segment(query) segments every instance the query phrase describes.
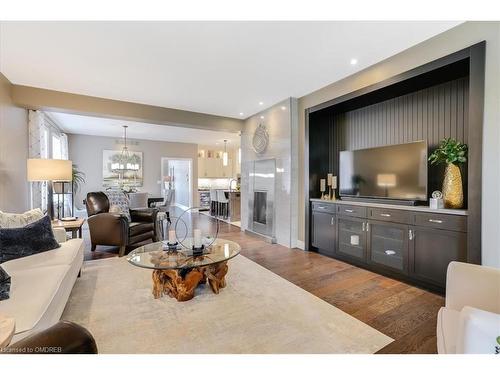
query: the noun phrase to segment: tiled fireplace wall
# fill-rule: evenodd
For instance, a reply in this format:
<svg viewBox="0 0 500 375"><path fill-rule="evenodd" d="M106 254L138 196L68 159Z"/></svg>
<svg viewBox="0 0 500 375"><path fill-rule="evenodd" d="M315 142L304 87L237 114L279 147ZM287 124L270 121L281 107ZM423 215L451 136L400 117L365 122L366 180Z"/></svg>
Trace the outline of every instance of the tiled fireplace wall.
<svg viewBox="0 0 500 375"><path fill-rule="evenodd" d="M254 202L249 195L254 193L250 185L251 181L250 174L253 170L254 162L258 160L274 159L276 164L275 171L275 183L274 206L275 214L274 235L279 244L289 247L296 247L297 231L297 222L298 160L294 151L298 146L296 139L297 135L297 99L289 98L247 119L242 132L241 143L242 156L241 173L241 218L242 230L249 229L249 204ZM261 123L265 126L269 135L268 147L264 153L258 154L253 150L252 143L254 132Z"/></svg>

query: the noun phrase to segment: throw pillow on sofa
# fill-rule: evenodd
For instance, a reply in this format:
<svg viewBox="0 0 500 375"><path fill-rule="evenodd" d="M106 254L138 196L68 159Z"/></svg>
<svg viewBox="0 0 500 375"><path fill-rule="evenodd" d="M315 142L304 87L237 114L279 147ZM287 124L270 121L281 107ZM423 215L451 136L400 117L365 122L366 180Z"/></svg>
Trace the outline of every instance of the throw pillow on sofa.
<svg viewBox="0 0 500 375"><path fill-rule="evenodd" d="M8 299L10 296L11 277L10 277L4 269L0 266L0 301Z"/></svg>
<svg viewBox="0 0 500 375"><path fill-rule="evenodd" d="M131 219L130 210L130 202L128 198L122 191L118 190L110 190L105 192L108 198L110 207L112 207L116 210L115 206L120 209L120 214L125 215L130 223Z"/></svg>
<svg viewBox="0 0 500 375"><path fill-rule="evenodd" d="M51 220L48 216L44 216L43 218L22 228L0 228L0 263L19 258L55 249L60 247L54 236L51 224Z"/></svg>
<svg viewBox="0 0 500 375"><path fill-rule="evenodd" d="M42 210L37 208L23 213L24 214L7 213L0 211L0 228L18 228L23 227L40 219L44 216Z"/></svg>

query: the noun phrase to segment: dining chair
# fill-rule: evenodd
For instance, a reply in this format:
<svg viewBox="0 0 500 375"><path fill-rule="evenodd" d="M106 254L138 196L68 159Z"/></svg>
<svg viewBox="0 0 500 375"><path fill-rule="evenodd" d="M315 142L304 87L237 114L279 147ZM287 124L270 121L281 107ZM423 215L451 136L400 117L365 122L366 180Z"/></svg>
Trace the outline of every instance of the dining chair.
<svg viewBox="0 0 500 375"><path fill-rule="evenodd" d="M218 216L218 209L217 194L217 190L213 189L210 189L210 214L213 216Z"/></svg>
<svg viewBox="0 0 500 375"><path fill-rule="evenodd" d="M148 208L148 193L144 193L143 192L139 193L128 193L129 201L130 201L129 206L131 209L144 208Z"/></svg>
<svg viewBox="0 0 500 375"><path fill-rule="evenodd" d="M229 215L229 199L228 199L224 190L217 190L217 201L219 208L219 216L221 216L225 219L227 219Z"/></svg>

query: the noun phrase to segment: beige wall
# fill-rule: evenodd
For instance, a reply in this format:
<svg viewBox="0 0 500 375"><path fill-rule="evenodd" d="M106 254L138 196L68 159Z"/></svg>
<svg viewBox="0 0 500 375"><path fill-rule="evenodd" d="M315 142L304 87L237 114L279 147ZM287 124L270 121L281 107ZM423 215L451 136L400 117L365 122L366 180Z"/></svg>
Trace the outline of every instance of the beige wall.
<svg viewBox="0 0 500 375"><path fill-rule="evenodd" d="M483 148L482 217L482 258L483 264L500 267L500 201L499 197L500 185L500 167L498 150L500 143L500 26L500 22L467 22L379 63L356 74L334 83L299 99L299 158L302 162L299 171L299 181L304 181L304 135L305 109L386 79L414 68L484 40L487 42L486 51L485 96ZM299 183L299 231L298 236L300 241L304 241L304 185Z"/></svg>
<svg viewBox="0 0 500 375"><path fill-rule="evenodd" d="M29 207L29 186L26 177L26 160L28 156L28 117L27 110L14 106L11 97L11 83L0 72L0 210L8 212L25 212Z"/></svg>
<svg viewBox="0 0 500 375"><path fill-rule="evenodd" d="M161 158L166 157L191 158L193 161L193 201L196 206L197 202L197 156L198 146L194 144L167 142L160 141L138 140L132 139L129 148L132 151L139 151L143 152L143 174L144 184L140 189L144 192L148 192L156 196L160 195L160 185L156 182L161 179ZM69 148L69 157L86 176L86 183L76 197L75 203L78 208L83 208L82 202L88 191L103 191L102 180L102 150L120 150L123 145L115 143L118 138L68 134Z"/></svg>
<svg viewBox="0 0 500 375"><path fill-rule="evenodd" d="M90 115L156 124L189 127L210 130L237 132L241 130L244 121L239 119L181 110L102 98L56 91L26 86L12 85L12 98L16 105L30 109L47 110L84 115Z"/></svg>

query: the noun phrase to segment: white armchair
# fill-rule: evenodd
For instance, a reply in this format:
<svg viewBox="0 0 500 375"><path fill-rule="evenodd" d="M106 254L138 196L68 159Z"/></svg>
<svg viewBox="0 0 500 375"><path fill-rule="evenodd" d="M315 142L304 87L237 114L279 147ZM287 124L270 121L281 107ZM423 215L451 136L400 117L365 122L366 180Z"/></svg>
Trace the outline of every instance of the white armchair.
<svg viewBox="0 0 500 375"><path fill-rule="evenodd" d="M438 314L437 331L437 340L438 354L495 353L495 346L499 346L496 339L500 334L500 269L458 262L451 262L448 267L447 274L445 307L441 308Z"/></svg>

